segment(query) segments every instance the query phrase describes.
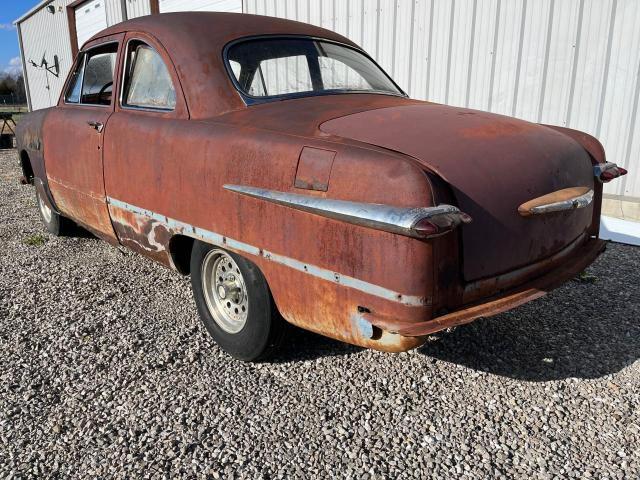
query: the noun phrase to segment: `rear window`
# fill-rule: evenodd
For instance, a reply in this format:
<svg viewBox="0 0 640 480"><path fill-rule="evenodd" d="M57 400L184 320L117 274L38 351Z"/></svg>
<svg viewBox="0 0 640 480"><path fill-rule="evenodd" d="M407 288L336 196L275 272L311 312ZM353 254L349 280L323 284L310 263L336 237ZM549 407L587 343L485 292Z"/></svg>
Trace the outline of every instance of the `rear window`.
<svg viewBox="0 0 640 480"><path fill-rule="evenodd" d="M326 93L339 93L366 92L399 95L404 95L385 72L363 53L355 49L336 43L308 38L273 38L269 39L252 39L233 44L227 51L229 70L238 88L247 96L258 99L263 98L312 95Z"/></svg>

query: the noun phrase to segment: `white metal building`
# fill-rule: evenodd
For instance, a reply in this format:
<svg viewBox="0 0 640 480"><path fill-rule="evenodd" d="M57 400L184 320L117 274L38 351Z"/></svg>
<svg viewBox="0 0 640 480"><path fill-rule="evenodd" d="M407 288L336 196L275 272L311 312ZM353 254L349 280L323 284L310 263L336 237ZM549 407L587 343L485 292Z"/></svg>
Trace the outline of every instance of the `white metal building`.
<svg viewBox="0 0 640 480"><path fill-rule="evenodd" d="M107 27L125 20L149 14L179 11L218 11L242 13L242 0L44 0L15 21L19 38L26 83L27 96L30 108L34 110L49 107L56 103L61 90L79 47L94 34ZM43 58L50 70L43 68Z"/></svg>
<svg viewBox="0 0 640 480"><path fill-rule="evenodd" d="M78 44L102 28L128 18L160 12L183 10L233 11L283 17L319 25L336 31L352 39L370 53L412 97L511 115L533 121L571 127L589 132L603 142L609 159L629 169L631 174L606 186L607 197L622 200L626 208L640 211L640 120L638 110L640 91L640 2L636 0L89 0L72 2L68 0L46 0L16 21L23 50L30 105L34 109L50 106L56 101ZM44 56L50 64L56 54L61 72L57 78L30 64L30 59L39 64Z"/></svg>

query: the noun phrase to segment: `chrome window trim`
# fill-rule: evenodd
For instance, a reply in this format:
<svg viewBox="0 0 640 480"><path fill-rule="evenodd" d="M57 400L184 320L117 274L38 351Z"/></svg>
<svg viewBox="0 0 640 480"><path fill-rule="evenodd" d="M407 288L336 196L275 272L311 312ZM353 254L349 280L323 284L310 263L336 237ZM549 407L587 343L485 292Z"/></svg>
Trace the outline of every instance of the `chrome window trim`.
<svg viewBox="0 0 640 480"><path fill-rule="evenodd" d="M144 44L156 53L161 59L171 77L170 70L158 52L153 46L149 45L147 41L138 37L134 37L127 40L124 51L124 60L118 99L118 107L123 110L140 111L159 113L166 113L175 112L175 108L169 109L170 108L152 107L144 107L132 105L128 105L124 103L124 95L126 78L129 61L129 47L131 42L134 41ZM178 92L173 81L173 78L171 78L173 88L176 93L176 103L177 101L177 96Z"/></svg>
<svg viewBox="0 0 640 480"><path fill-rule="evenodd" d="M84 85L84 78L86 65L87 61L88 53L92 50L114 44L119 45L119 41L115 40L116 41L111 41L92 46L85 50L80 51L79 53L84 55L83 59L82 72L82 80L80 94L80 100L82 99L82 93ZM110 108L114 105L113 98L109 105L94 104L90 104L78 102L67 102L67 91L65 91L63 97L63 104L70 106L82 106L93 107ZM113 87L115 88L115 84L116 76L114 71L113 82ZM118 51L116 48L116 71L118 66L117 57Z"/></svg>

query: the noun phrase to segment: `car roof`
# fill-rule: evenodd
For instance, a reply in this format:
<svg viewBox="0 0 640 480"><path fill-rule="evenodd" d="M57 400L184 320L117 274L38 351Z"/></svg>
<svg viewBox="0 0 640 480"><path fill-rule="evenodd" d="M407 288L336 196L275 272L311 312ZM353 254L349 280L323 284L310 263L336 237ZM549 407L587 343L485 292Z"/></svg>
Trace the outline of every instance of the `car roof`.
<svg viewBox="0 0 640 480"><path fill-rule="evenodd" d="M102 37L125 32L144 32L154 37L167 51L176 69L189 106L190 116L194 118L210 118L226 112L247 107L233 85L225 68L222 54L225 46L230 42L245 37L265 35L299 35L323 38L358 47L345 37L329 30L303 23L279 18L247 14L206 12L180 12L143 16L114 25L98 33L86 43L92 42Z"/></svg>

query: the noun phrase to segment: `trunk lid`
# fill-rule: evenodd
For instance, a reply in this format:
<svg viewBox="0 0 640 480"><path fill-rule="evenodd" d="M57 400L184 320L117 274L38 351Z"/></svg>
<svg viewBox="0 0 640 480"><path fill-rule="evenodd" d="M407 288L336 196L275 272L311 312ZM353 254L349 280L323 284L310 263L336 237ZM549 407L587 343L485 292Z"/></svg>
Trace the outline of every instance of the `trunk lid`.
<svg viewBox="0 0 640 480"><path fill-rule="evenodd" d="M582 146L564 134L547 127L495 114L434 104L422 103L359 112L324 122L321 131L396 151L410 156L448 182L461 210L471 215L473 222L462 227L464 278L469 281L497 275L551 256L582 234L592 223L593 204L582 209L524 218L518 212L518 207L529 200L569 187L593 187L594 180L591 159Z"/></svg>

